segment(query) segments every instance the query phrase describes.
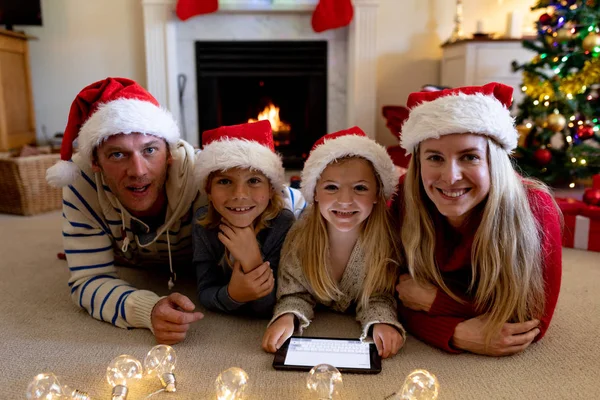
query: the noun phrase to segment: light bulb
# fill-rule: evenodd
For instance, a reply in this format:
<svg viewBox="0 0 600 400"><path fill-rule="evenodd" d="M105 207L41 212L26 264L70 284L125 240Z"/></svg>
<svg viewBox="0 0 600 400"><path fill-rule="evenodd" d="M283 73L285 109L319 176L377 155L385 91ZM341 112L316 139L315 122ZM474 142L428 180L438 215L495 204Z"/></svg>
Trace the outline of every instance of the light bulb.
<svg viewBox="0 0 600 400"><path fill-rule="evenodd" d="M436 400L439 394L439 383L435 375L423 369L418 369L411 372L406 378L401 390L399 399L403 400Z"/></svg>
<svg viewBox="0 0 600 400"><path fill-rule="evenodd" d="M120 355L111 361L107 368L106 377L109 384L113 387L112 396L112 400L126 400L128 391L127 384L131 381L142 378L142 366L139 360L132 356L128 355Z"/></svg>
<svg viewBox="0 0 600 400"><path fill-rule="evenodd" d="M312 368L308 374L306 385L308 390L313 394L313 399L324 399L328 400L336 398L340 393L343 388L342 373L335 367L328 364L319 364Z"/></svg>
<svg viewBox="0 0 600 400"><path fill-rule="evenodd" d="M242 400L244 397L244 393L249 379L247 373L240 368L232 367L220 373L215 382L217 399L220 400Z"/></svg>
<svg viewBox="0 0 600 400"><path fill-rule="evenodd" d="M41 373L36 376L28 386L26 393L26 398L29 400L35 400L39 399L48 400L62 399L75 400L91 400L88 394L75 389L73 389L66 385L61 385L57 377L52 373Z"/></svg>
<svg viewBox="0 0 600 400"><path fill-rule="evenodd" d="M176 392L176 381L173 372L174 371L177 359L175 351L171 346L165 345L156 345L147 354L144 360L144 369L148 375L158 376L166 392Z"/></svg>

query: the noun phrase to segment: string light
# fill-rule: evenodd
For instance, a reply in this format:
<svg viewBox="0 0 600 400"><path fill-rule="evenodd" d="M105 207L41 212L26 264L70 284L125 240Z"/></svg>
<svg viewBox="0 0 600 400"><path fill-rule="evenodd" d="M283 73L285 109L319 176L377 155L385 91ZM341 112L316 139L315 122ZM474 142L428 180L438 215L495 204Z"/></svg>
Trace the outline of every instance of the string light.
<svg viewBox="0 0 600 400"><path fill-rule="evenodd" d="M522 86L521 90L524 92L528 91L527 90L527 86Z"/></svg>
<svg viewBox="0 0 600 400"><path fill-rule="evenodd" d="M575 183L573 182L569 184L570 189L571 188L575 188Z"/></svg>
<svg viewBox="0 0 600 400"><path fill-rule="evenodd" d="M343 387L342 373L335 367L328 364L318 364L309 371L306 382L307 388L315 400L330 400L338 397Z"/></svg>
<svg viewBox="0 0 600 400"><path fill-rule="evenodd" d="M566 139L566 140L568 143L572 143L573 140L571 136L567 136Z"/></svg>
<svg viewBox="0 0 600 400"><path fill-rule="evenodd" d="M537 106L538 104L539 106L539 102L540 101L536 100L532 103Z"/></svg>
<svg viewBox="0 0 600 400"><path fill-rule="evenodd" d="M439 397L440 386L436 376L428 371L422 369L418 369L411 372L406 378L402 387L399 392L397 392L385 398L385 400L435 400Z"/></svg>
<svg viewBox="0 0 600 400"><path fill-rule="evenodd" d="M580 160L580 164L582 165L586 165L587 161L585 159L581 159L583 160Z"/></svg>
<svg viewBox="0 0 600 400"><path fill-rule="evenodd" d="M127 386L131 381L140 379L142 376L142 366L139 360L132 356L128 355L120 355L111 361L107 368L106 377L108 383L113 386L112 395L112 400L127 400L127 395L129 390Z"/></svg>
<svg viewBox="0 0 600 400"><path fill-rule="evenodd" d="M545 101L544 104L544 106L548 107L550 104L548 101Z"/></svg>
<svg viewBox="0 0 600 400"><path fill-rule="evenodd" d="M66 385L62 385L57 377L52 373L49 372L38 374L28 386L26 392L26 398L29 400L90 400L88 393L73 389Z"/></svg>
<svg viewBox="0 0 600 400"><path fill-rule="evenodd" d="M569 117L570 121L574 121L576 118L574 114L572 117L571 115L570 119Z"/></svg>
<svg viewBox="0 0 600 400"><path fill-rule="evenodd" d="M246 372L240 368L232 367L220 373L215 382L217 400L238 400L242 399L249 380L249 378Z"/></svg>
<svg viewBox="0 0 600 400"><path fill-rule="evenodd" d="M533 123L530 122L526 123L526 127L529 129L531 129L533 125L531 124Z"/></svg>
<svg viewBox="0 0 600 400"><path fill-rule="evenodd" d="M572 163L576 163L577 161L578 160L574 157L572 158L571 159Z"/></svg>
<svg viewBox="0 0 600 400"><path fill-rule="evenodd" d="M566 95L569 100L573 99L573 95L570 93L569 93Z"/></svg>
<svg viewBox="0 0 600 400"><path fill-rule="evenodd" d="M166 392L176 392L176 380L173 373L177 360L175 351L171 346L165 345L156 345L147 354L144 360L144 369L147 375L158 377L163 387Z"/></svg>

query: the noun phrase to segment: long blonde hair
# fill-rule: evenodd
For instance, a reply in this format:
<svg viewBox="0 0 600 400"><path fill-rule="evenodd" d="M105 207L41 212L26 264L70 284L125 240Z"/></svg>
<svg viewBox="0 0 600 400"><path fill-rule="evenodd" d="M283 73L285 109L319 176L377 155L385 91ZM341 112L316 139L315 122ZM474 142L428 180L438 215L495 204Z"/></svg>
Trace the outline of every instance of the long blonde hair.
<svg viewBox="0 0 600 400"><path fill-rule="evenodd" d="M261 231L270 226L270 221L276 218L283 209L285 204L281 193L274 189L269 180L271 191L270 199L266 208L257 219L254 224L254 231L256 236ZM207 213L195 222L198 224L206 228L211 229L218 227L221 222L222 217L214 207L211 201L209 201L207 207ZM213 177L218 171L214 171L209 174L205 189L206 193L210 193L210 187ZM231 265L228 248L225 248L224 259L230 267Z"/></svg>
<svg viewBox="0 0 600 400"><path fill-rule="evenodd" d="M305 278L320 302L336 301L342 294L336 283L332 278L328 268L330 247L325 218L321 214L317 205L313 203L307 207L300 219L290 231L287 236L283 247L281 265L294 262L294 258L299 259ZM393 293L397 278L397 270L399 253L394 238L396 234L391 224L381 180L370 162L368 162L377 180L377 202L374 206L369 216L362 224L359 240L366 255L366 275L359 298L355 299L363 307L368 306L369 299L372 295L382 293ZM334 162L339 164L355 158L362 157L345 157Z"/></svg>
<svg viewBox="0 0 600 400"><path fill-rule="evenodd" d="M521 178L514 170L508 154L492 138L487 138L487 155L490 178L490 192L484 201L481 219L472 245L471 264L472 277L468 290L472 294L477 312L488 316L485 328L487 345L505 322L521 322L540 317L543 312L545 296L542 266L542 231L532 212L526 191L533 189L548 192L547 187L540 182ZM452 292L445 283L435 260L435 231L431 214L437 210L426 194L421 182L419 152L417 148L410 162L404 185L405 214L402 224L401 237L410 273L417 282L435 284L458 302L464 301Z"/></svg>

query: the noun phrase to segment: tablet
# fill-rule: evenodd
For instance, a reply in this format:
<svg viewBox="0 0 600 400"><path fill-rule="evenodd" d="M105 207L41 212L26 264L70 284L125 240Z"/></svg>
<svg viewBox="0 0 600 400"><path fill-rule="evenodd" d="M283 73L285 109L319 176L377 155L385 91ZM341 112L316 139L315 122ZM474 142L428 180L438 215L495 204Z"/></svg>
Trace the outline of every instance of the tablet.
<svg viewBox="0 0 600 400"><path fill-rule="evenodd" d="M357 339L339 338L324 338L291 336L275 354L273 365L274 369L307 371L319 364L329 364L334 366L342 372L376 374L381 372L381 358L378 353L375 344Z"/></svg>

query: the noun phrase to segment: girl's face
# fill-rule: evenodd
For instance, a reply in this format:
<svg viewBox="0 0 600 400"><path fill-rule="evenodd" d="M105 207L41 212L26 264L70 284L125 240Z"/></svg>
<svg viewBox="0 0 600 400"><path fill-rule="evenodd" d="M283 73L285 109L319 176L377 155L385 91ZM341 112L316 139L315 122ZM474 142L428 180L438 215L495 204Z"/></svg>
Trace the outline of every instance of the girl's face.
<svg viewBox="0 0 600 400"><path fill-rule="evenodd" d="M438 139L429 139L421 142L419 152L420 170L423 186L428 196L440 213L446 217L452 226L459 228L471 211L486 198L490 189L490 176L487 155L487 139L483 136L471 134L452 134L443 136Z"/></svg>
<svg viewBox="0 0 600 400"><path fill-rule="evenodd" d="M376 178L370 162L361 158L353 158L343 162L329 164L322 173L316 187L315 194L315 200L321 214L327 222L328 230L334 229L343 232L350 232L360 229L361 223L367 219L377 201L377 195L378 191Z"/></svg>
<svg viewBox="0 0 600 400"><path fill-rule="evenodd" d="M235 168L225 171L218 171L213 174L208 186L208 197L216 211L228 222L235 227L243 228L253 225L255 219L263 213L267 207L271 198L272 192L270 181L263 173L245 168Z"/></svg>

